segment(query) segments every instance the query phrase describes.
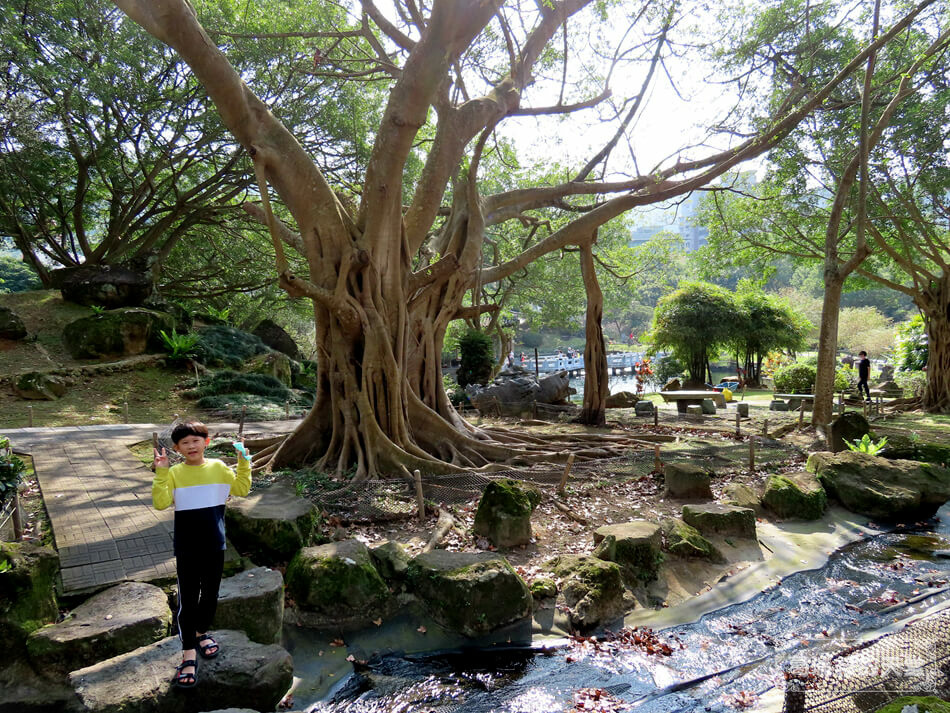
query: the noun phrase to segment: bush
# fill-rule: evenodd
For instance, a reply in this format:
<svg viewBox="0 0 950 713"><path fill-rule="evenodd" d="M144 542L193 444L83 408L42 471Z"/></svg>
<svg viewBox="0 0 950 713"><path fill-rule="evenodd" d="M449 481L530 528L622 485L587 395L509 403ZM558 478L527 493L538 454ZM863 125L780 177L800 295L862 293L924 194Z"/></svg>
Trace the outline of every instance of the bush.
<svg viewBox="0 0 950 713"><path fill-rule="evenodd" d="M858 381L858 372L854 367L846 365L841 365L836 368L834 386L835 391L847 391L854 388Z"/></svg>
<svg viewBox="0 0 950 713"><path fill-rule="evenodd" d="M458 383L463 388L470 384L485 384L489 381L494 363L493 351L491 338L486 334L478 330L471 329L459 338L459 347L461 362L457 376Z"/></svg>
<svg viewBox="0 0 950 713"><path fill-rule="evenodd" d="M799 362L780 367L772 374L776 391L786 393L812 393L814 388L816 373L815 367Z"/></svg>
<svg viewBox="0 0 950 713"><path fill-rule="evenodd" d="M233 327L215 325L202 328L199 332L199 342L193 347L196 360L208 366L239 368L246 360L255 355L267 352L269 348L256 336Z"/></svg>
<svg viewBox="0 0 950 713"><path fill-rule="evenodd" d="M896 363L898 371L920 371L926 366L929 354L928 339L923 318L919 313L909 321L899 325L897 330L896 345Z"/></svg>
<svg viewBox="0 0 950 713"><path fill-rule="evenodd" d="M540 348L543 342L543 336L537 332L526 332L521 337L521 342L526 349L531 349Z"/></svg>
<svg viewBox="0 0 950 713"><path fill-rule="evenodd" d="M897 371L895 374L895 381L902 389L906 397L919 397L923 395L927 385L927 375L925 371L921 370L910 370L908 371Z"/></svg>
<svg viewBox="0 0 950 713"><path fill-rule="evenodd" d="M684 365L672 355L667 355L654 359L651 363L651 367L653 371L652 381L661 386L664 385L673 378L679 378L683 376L686 370Z"/></svg>

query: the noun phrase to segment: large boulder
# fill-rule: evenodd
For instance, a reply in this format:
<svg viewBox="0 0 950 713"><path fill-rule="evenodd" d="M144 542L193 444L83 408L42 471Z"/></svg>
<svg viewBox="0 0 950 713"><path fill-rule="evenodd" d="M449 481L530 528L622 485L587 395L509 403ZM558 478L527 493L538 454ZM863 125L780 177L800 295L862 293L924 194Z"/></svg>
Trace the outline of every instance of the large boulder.
<svg viewBox="0 0 950 713"><path fill-rule="evenodd" d="M622 574L619 565L589 556L563 555L550 560L545 566L560 580L560 596L572 629L580 631L588 631L617 619L623 615L624 611Z"/></svg>
<svg viewBox="0 0 950 713"><path fill-rule="evenodd" d="M96 314L76 320L66 325L63 334L63 342L72 356L76 359L125 356L162 351L164 347L159 332L171 333L175 320L168 314L137 307L127 307Z"/></svg>
<svg viewBox="0 0 950 713"><path fill-rule="evenodd" d="M142 305L151 295L153 290L153 283L151 277L145 273L118 266L108 266L83 265L78 267L56 269L51 272L53 286L61 290L64 299L78 304L111 308Z"/></svg>
<svg viewBox="0 0 950 713"><path fill-rule="evenodd" d="M695 528L678 519L667 519L661 527L666 543L666 548L670 553L682 558L702 558L717 562L722 561L722 556L718 549Z"/></svg>
<svg viewBox="0 0 950 713"><path fill-rule="evenodd" d="M281 352L273 351L251 357L244 365L242 370L248 373L269 375L273 377L289 388L292 384L292 370L290 358Z"/></svg>
<svg viewBox="0 0 950 713"><path fill-rule="evenodd" d="M495 545L501 547L509 547L529 543L532 537L530 516L541 500L540 492L534 487L523 482L511 479L502 479L489 482L480 500L474 519L474 533L488 538Z"/></svg>
<svg viewBox="0 0 950 713"><path fill-rule="evenodd" d="M731 535L752 538L756 537L755 514L752 509L720 504L699 504L695 505L685 505L682 510L682 517L683 521L705 535L711 534L724 535Z"/></svg>
<svg viewBox="0 0 950 713"><path fill-rule="evenodd" d="M635 520L623 523L602 526L593 532L593 539L596 546L593 552L594 557L618 564L626 578L631 581L645 583L656 580L662 560L660 525L643 520Z"/></svg>
<svg viewBox="0 0 950 713"><path fill-rule="evenodd" d="M298 346L292 337L281 327L270 319L264 319L255 327L252 333L257 336L268 346L275 350L284 354L292 359L299 361L302 357Z"/></svg>
<svg viewBox="0 0 950 713"><path fill-rule="evenodd" d="M25 338L28 333L22 319L13 311L6 307L0 306L0 339L17 340Z"/></svg>
<svg viewBox="0 0 950 713"><path fill-rule="evenodd" d="M101 592L76 607L64 621L46 626L32 633L27 640L27 648L32 659L41 669L64 674L157 641L168 636L172 622L172 615L166 595L158 586L140 582L125 582Z"/></svg>
<svg viewBox="0 0 950 713"><path fill-rule="evenodd" d="M635 393L627 391L620 391L608 395L605 404L605 408L634 408L641 399Z"/></svg>
<svg viewBox="0 0 950 713"><path fill-rule="evenodd" d="M805 469L815 474L827 493L849 510L881 521L910 522L931 517L950 497L950 469L934 464L903 460L892 460L857 452L846 451L839 453L818 452L810 454Z"/></svg>
<svg viewBox="0 0 950 713"><path fill-rule="evenodd" d="M215 629L229 629L243 631L253 641L264 644L279 643L284 611L284 584L282 575L278 570L262 567L257 567L224 579L220 583L218 602L213 625Z"/></svg>
<svg viewBox="0 0 950 713"><path fill-rule="evenodd" d="M287 591L296 603L304 622L315 628L354 629L365 625L387 612L391 604L389 589L374 566L368 548L359 540L347 540L315 547L307 547L300 550L287 567L286 576Z"/></svg>
<svg viewBox="0 0 950 713"><path fill-rule="evenodd" d="M250 641L241 631L217 630L214 635L221 647L219 655L211 660L199 659L197 672L198 686L187 691L177 690L172 681L175 666L181 661L181 644L177 637L170 637L149 645L70 673L69 680L85 708L89 713L188 713L232 707L249 707L253 710L273 711L291 686L293 679L293 662L289 653L276 644L264 645Z"/></svg>
<svg viewBox="0 0 950 713"><path fill-rule="evenodd" d="M41 372L28 372L17 377L14 383L14 391L20 398L32 400L56 400L66 393L68 386L67 381L62 377Z"/></svg>
<svg viewBox="0 0 950 713"><path fill-rule="evenodd" d="M537 379L533 374L516 367L501 373L490 385L483 387L476 384L469 384L465 390L473 406L480 409L496 407L500 404L503 409L517 411L534 403L554 404L563 402L569 394L574 393L569 383L570 379L567 371L554 372Z"/></svg>
<svg viewBox="0 0 950 713"><path fill-rule="evenodd" d="M713 499L710 473L705 469L699 466L687 463L667 463L664 467L665 495L672 498L688 500L709 500Z"/></svg>
<svg viewBox="0 0 950 713"><path fill-rule="evenodd" d="M59 612L54 592L59 569L59 558L52 549L27 543L0 543L0 642L0 664L22 655L25 639L30 633L57 619Z"/></svg>
<svg viewBox="0 0 950 713"><path fill-rule="evenodd" d="M504 558L494 553L451 552L443 550L434 550L416 557L409 563L408 584L410 589L422 602L433 618L448 629L470 637L482 635L529 616L532 610L533 600L529 588Z"/></svg>
<svg viewBox="0 0 950 713"><path fill-rule="evenodd" d="M845 442L854 442L870 432L870 425L863 415L855 411L847 411L832 421L829 432L829 441L832 451L837 453L848 450Z"/></svg>
<svg viewBox="0 0 950 713"><path fill-rule="evenodd" d="M293 488L285 483L277 483L255 491L245 498L232 498L225 511L228 536L238 549L252 558L256 563L275 564L289 561L300 548L313 544L319 525L319 514L311 502L298 496Z"/></svg>
<svg viewBox="0 0 950 713"><path fill-rule="evenodd" d="M770 475L766 483L762 504L781 518L811 520L821 518L827 505L827 498L824 488L813 474L805 472Z"/></svg>

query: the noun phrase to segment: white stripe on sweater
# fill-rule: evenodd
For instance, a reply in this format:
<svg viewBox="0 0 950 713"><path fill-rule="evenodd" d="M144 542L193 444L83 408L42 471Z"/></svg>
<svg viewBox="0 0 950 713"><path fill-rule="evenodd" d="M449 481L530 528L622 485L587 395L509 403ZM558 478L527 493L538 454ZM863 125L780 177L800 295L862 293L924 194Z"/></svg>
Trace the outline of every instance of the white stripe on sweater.
<svg viewBox="0 0 950 713"><path fill-rule="evenodd" d="M230 492L230 484L208 484L175 488L174 492L175 510L180 511L224 505Z"/></svg>

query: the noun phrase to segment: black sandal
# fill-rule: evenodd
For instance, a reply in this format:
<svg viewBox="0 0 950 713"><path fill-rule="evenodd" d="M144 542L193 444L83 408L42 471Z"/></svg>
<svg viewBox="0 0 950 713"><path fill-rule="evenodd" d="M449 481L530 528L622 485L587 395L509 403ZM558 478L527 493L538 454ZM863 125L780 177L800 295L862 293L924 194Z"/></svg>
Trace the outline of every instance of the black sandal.
<svg viewBox="0 0 950 713"><path fill-rule="evenodd" d="M207 659L213 659L218 655L220 648L218 644L212 636L206 633L197 637L198 651L201 657ZM204 641L209 641L211 642L203 646L200 643ZM208 653L208 649L214 649L213 653Z"/></svg>
<svg viewBox="0 0 950 713"><path fill-rule="evenodd" d="M176 666L176 673L173 681L175 685L181 688L190 688L195 686L197 682L196 676L197 674L197 659L183 660L180 665ZM193 667L195 672L189 673L183 673L182 670L189 667Z"/></svg>

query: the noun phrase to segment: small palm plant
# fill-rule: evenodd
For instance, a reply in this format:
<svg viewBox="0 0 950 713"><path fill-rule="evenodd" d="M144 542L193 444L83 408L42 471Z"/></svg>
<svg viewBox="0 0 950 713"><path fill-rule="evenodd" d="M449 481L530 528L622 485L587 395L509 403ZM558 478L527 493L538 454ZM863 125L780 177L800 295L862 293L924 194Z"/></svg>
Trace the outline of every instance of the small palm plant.
<svg viewBox="0 0 950 713"><path fill-rule="evenodd" d="M869 434L864 434L861 439L856 439L852 442L845 441L845 445L852 451L876 455L886 448L887 438L885 437L875 442L871 440Z"/></svg>
<svg viewBox="0 0 950 713"><path fill-rule="evenodd" d="M0 436L0 502L6 501L16 490L23 474L26 470L26 465L23 460L13 453L8 438Z"/></svg>
<svg viewBox="0 0 950 713"><path fill-rule="evenodd" d="M178 334L174 328L170 335L164 330L160 330L160 335L164 345L168 353L168 359L172 361L179 361L184 360L193 356L197 345L200 339L199 335L195 334Z"/></svg>

